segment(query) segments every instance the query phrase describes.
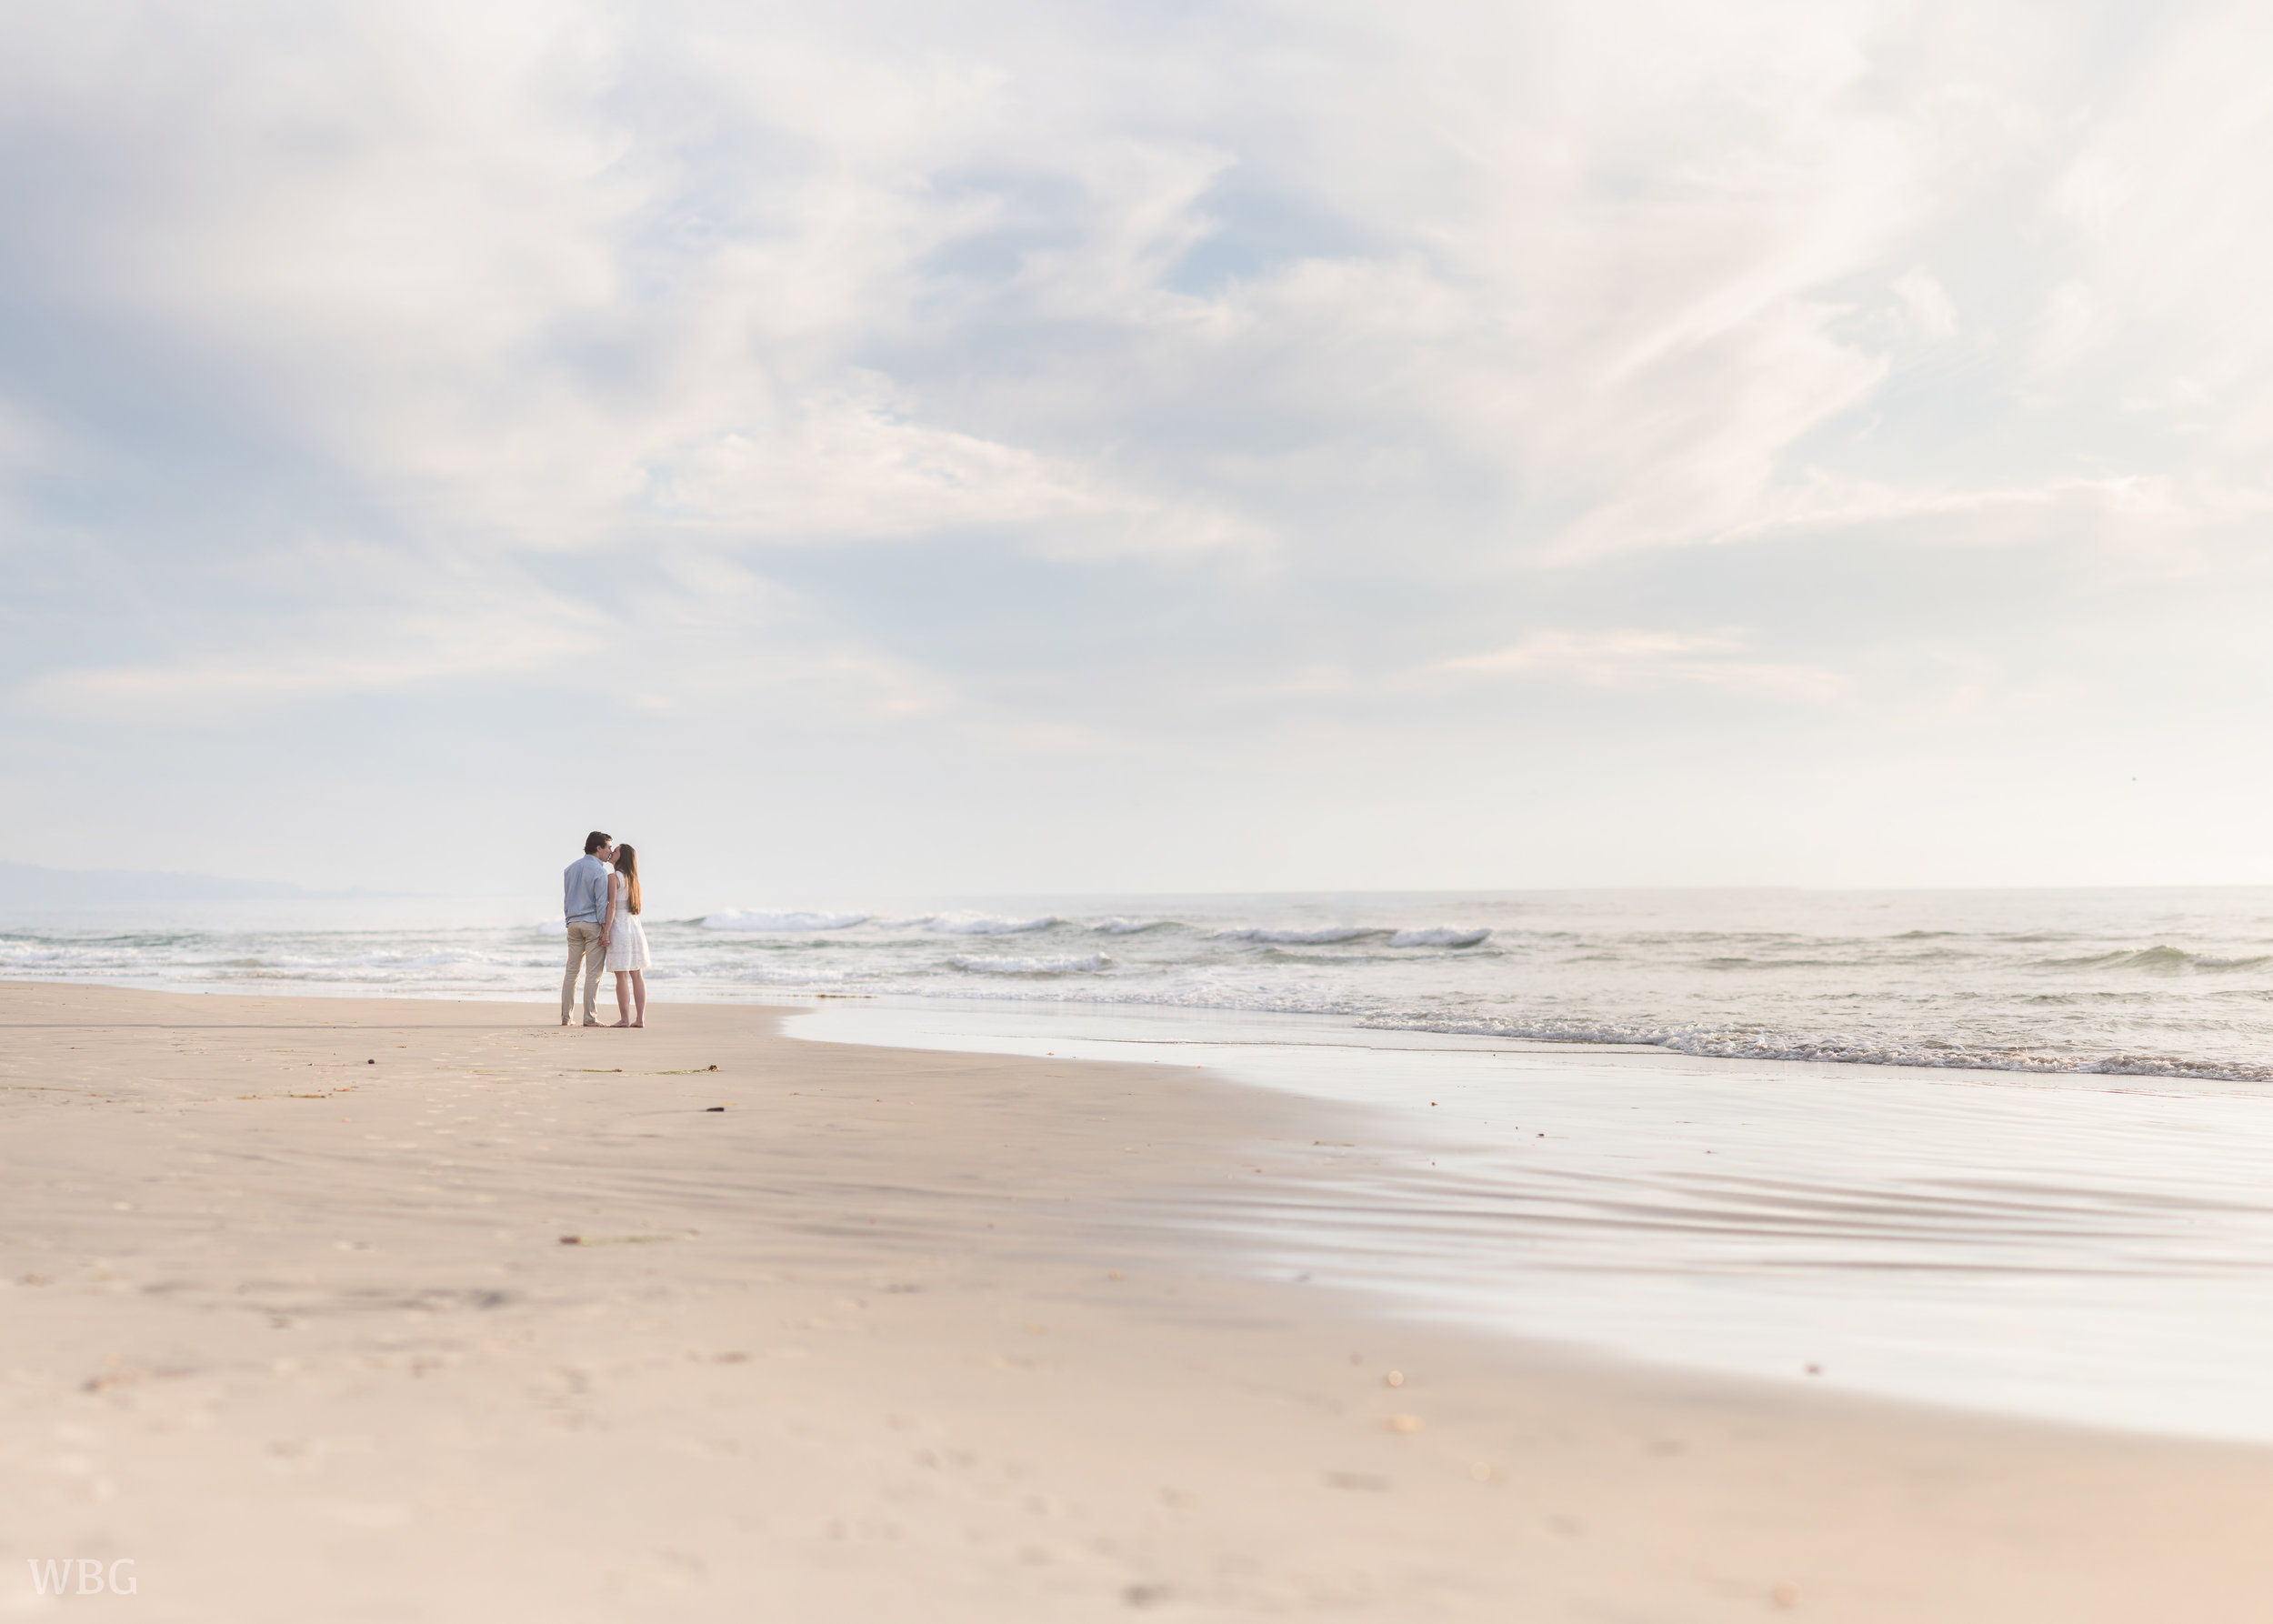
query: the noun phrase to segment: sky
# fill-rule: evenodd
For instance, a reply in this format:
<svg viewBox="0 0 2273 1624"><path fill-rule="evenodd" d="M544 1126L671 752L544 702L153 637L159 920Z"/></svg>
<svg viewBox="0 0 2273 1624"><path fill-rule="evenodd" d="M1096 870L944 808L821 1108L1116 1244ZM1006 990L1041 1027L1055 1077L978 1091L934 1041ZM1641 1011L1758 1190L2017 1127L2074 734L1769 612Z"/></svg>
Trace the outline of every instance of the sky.
<svg viewBox="0 0 2273 1624"><path fill-rule="evenodd" d="M1448 0L703 3L83 4L0 12L0 802L15 862L485 894L543 881L599 826L714 906L856 895L1707 885L2004 886L2273 882L2266 633L2273 610L2273 14L2247 5Z"/></svg>

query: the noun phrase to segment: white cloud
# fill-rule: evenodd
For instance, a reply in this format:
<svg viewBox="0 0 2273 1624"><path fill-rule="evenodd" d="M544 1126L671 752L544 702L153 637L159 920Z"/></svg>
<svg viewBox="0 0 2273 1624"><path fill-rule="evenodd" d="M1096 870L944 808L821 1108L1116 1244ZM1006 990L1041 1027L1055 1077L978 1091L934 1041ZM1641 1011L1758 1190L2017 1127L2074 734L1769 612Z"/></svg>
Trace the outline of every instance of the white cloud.
<svg viewBox="0 0 2273 1624"><path fill-rule="evenodd" d="M948 678L869 646L798 596L716 553L680 546L576 568L570 585L547 586L512 564L464 566L434 557L411 562L353 546L295 554L299 591L323 605L216 650L200 638L184 639L171 657L58 665L33 679L19 696L29 709L76 720L135 726L245 726L270 714L306 712L345 697L442 696L483 685L550 692L567 715L595 703L625 704L648 713L795 713L842 723L889 723L951 712L962 703Z"/></svg>
<svg viewBox="0 0 2273 1624"><path fill-rule="evenodd" d="M1889 286L1915 329L1926 340L1936 341L1950 338L1958 331L1955 306L1945 286L1924 267L1916 267L1897 278Z"/></svg>
<svg viewBox="0 0 2273 1624"><path fill-rule="evenodd" d="M1618 752L1664 707L1799 729L1864 705L1882 671L1918 672L1919 705L2023 742L2104 739L2111 707L2208 716L2242 703L2247 642L2197 628L2263 618L2273 327L2262 294L2273 122L2257 72L2273 27L2242 5L2179 4L2145 32L2028 0L1897 7L1874 0L1297 7L1075 8L538 0L365 8L95 2L0 22L0 244L18 334L0 368L0 542L15 573L0 672L28 740L64 751L115 723L398 715L512 690L744 742L739 755L686 743L681 771L732 775L795 722L875 746L1081 765L1200 733L1230 759L1324 728L1341 755L1432 737L1437 703L1515 684L1542 714L1620 694Z"/></svg>
<svg viewBox="0 0 2273 1624"><path fill-rule="evenodd" d="M1439 685L1497 679L1572 682L1597 687L1627 688L1674 685L1700 687L1741 695L1817 703L1837 698L1849 684L1844 674L1815 667L1725 658L1744 649L1744 639L1731 635L1694 635L1627 628L1588 631L1546 629L1497 650L1440 661L1418 674L1421 683Z"/></svg>

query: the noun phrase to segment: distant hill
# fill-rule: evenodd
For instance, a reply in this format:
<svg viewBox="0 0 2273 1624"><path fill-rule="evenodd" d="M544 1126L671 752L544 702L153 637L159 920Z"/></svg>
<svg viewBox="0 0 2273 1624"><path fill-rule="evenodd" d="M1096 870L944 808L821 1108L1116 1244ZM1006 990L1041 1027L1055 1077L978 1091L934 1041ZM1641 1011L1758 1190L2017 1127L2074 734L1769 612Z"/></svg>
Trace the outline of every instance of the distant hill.
<svg viewBox="0 0 2273 1624"><path fill-rule="evenodd" d="M110 870L72 871L0 862L0 897L16 905L65 905L114 902L205 901L283 898L305 895L297 887L278 882L251 881L194 874Z"/></svg>

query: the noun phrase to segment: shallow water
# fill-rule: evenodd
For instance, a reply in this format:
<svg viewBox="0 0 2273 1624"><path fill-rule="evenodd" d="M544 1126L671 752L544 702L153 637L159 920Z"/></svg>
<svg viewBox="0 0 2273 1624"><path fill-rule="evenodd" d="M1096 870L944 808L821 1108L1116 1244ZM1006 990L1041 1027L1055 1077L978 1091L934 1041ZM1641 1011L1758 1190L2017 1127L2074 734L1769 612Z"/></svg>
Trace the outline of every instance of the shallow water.
<svg viewBox="0 0 2273 1624"><path fill-rule="evenodd" d="M1649 1048L1583 1048L1373 1031L1310 1019L1105 1008L1044 1010L880 1003L827 1006L790 1019L793 1035L820 1040L1207 1066L1242 1081L1381 1111L1381 1143L1317 1148L1338 1164L1325 1180L1269 1182L1186 1204L1174 1219L1237 1240L1255 1269L1387 1294L1410 1310L1657 1361L2103 1426L2273 1441L2273 1376L2262 1351L2273 1331L2273 1107L2253 1085L1692 1058Z"/></svg>

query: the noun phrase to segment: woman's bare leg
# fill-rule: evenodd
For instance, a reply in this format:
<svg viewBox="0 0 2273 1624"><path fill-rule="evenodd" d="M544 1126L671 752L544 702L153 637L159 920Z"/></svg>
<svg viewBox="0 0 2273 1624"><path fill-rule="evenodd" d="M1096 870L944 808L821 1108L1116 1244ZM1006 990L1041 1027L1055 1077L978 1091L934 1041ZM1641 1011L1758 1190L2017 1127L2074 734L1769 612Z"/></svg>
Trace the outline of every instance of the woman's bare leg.
<svg viewBox="0 0 2273 1624"><path fill-rule="evenodd" d="M637 1024L631 1019L631 998L626 983L636 977L636 972L614 971L616 986L616 998L620 1018L611 1025L616 1028L623 1028ZM644 990L639 1000L644 1010Z"/></svg>
<svg viewBox="0 0 2273 1624"><path fill-rule="evenodd" d="M644 1028L644 1019L646 1001L644 973L636 969L628 973L636 1000L636 1018L631 1023L636 1027Z"/></svg>

